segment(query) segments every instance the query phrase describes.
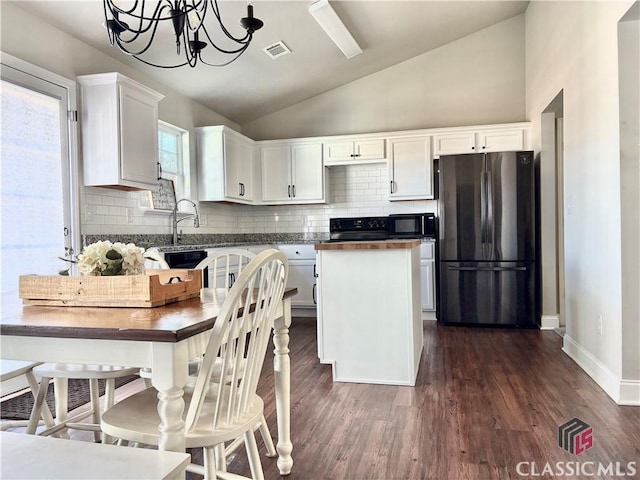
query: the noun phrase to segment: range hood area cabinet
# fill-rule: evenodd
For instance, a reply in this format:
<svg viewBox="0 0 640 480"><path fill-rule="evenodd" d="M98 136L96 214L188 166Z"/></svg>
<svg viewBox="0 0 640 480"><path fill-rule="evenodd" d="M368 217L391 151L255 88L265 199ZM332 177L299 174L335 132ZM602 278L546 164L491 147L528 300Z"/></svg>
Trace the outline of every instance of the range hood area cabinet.
<svg viewBox="0 0 640 480"><path fill-rule="evenodd" d="M438 134L434 135L434 156L456 154L493 152L508 151L518 151L525 150L529 143L528 138L529 128L524 128L513 127L509 128L501 128L474 130L472 129L459 129L455 132Z"/></svg>
<svg viewBox="0 0 640 480"><path fill-rule="evenodd" d="M158 103L164 96L118 73L86 75L77 77L81 90L81 120L84 175L84 185L106 187L127 190L149 189L158 184L159 173L158 162Z"/></svg>
<svg viewBox="0 0 640 480"><path fill-rule="evenodd" d="M198 171L198 201L227 201L245 204L254 204L256 196L255 191L257 174L256 167L254 141L224 126L196 127Z"/></svg>
<svg viewBox="0 0 640 480"><path fill-rule="evenodd" d="M261 143L260 152L262 188L262 204L296 204L325 203L327 186L322 154L322 143L292 142L291 143L267 144Z"/></svg>
<svg viewBox="0 0 640 480"><path fill-rule="evenodd" d="M374 163L384 162L386 160L385 143L385 138L369 137L337 140L329 140L324 143L324 161L326 166L347 165Z"/></svg>
<svg viewBox="0 0 640 480"><path fill-rule="evenodd" d="M431 136L418 136L414 137L389 138L389 201L434 199L433 172L433 157L431 153Z"/></svg>

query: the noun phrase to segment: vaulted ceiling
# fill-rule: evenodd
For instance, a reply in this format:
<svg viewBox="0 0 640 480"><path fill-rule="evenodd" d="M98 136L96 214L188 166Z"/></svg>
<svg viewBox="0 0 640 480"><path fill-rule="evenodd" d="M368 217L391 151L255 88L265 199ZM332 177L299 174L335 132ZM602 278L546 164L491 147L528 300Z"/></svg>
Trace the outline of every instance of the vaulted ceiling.
<svg viewBox="0 0 640 480"><path fill-rule="evenodd" d="M529 2L523 1L475 1L331 0L331 4L364 52L350 59L346 58L313 18L308 9L313 1L279 1L257 0L253 2L255 16L264 21L264 27L255 33L251 46L236 62L222 68L200 65L195 68L162 69L148 66L110 46L104 26L104 11L102 1L16 1L19 6L71 35L119 60L152 76L162 83L239 124L246 123L429 51L524 12ZM222 19L232 34L242 36L237 19L246 16L246 2L237 0L219 1ZM159 32L157 41L164 43L157 59L175 57L175 42L170 32ZM282 40L293 53L273 60L262 49Z"/></svg>

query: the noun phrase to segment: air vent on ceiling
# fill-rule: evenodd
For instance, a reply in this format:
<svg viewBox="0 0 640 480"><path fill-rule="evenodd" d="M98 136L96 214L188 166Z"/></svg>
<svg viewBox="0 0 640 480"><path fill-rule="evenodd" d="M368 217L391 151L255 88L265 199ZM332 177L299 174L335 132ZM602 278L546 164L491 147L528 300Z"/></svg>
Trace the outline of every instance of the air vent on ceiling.
<svg viewBox="0 0 640 480"><path fill-rule="evenodd" d="M281 40L275 43L264 48L263 49L268 56L272 59L276 59L277 58L291 53L291 51Z"/></svg>

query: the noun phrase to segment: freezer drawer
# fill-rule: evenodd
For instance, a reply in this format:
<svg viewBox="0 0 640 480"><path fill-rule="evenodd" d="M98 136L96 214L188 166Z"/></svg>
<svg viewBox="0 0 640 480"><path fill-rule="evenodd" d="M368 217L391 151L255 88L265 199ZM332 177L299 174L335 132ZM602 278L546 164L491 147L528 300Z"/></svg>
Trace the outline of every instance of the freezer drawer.
<svg viewBox="0 0 640 480"><path fill-rule="evenodd" d="M528 328L536 328L536 274L534 262L440 262L440 321L447 325L469 325L506 326Z"/></svg>

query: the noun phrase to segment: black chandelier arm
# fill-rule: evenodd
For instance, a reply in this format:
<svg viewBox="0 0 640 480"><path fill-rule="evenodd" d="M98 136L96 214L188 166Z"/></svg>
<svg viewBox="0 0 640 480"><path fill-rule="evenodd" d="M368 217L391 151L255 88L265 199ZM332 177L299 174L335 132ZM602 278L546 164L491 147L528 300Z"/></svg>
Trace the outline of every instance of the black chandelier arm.
<svg viewBox="0 0 640 480"><path fill-rule="evenodd" d="M223 31L228 38L238 43L244 43L245 41L250 42L251 40L251 33L247 31L246 35L239 39L235 37L228 31L224 25L220 14L218 5L217 0L210 0L214 14L222 31Z"/></svg>
<svg viewBox="0 0 640 480"><path fill-rule="evenodd" d="M199 58L202 63L208 66L217 67L221 67L226 66L232 63L239 58L249 45L248 44L244 47L243 47L241 51L230 60L224 63L217 64L209 63L204 60L200 54Z"/></svg>
<svg viewBox="0 0 640 480"><path fill-rule="evenodd" d="M240 41L236 39L236 43L242 45L236 49L225 49L216 45L210 36L207 30L204 25L201 27L201 31L204 32L205 36L213 47L220 53L229 54L234 54L245 50L251 42L252 36L251 34L248 34L246 38Z"/></svg>
<svg viewBox="0 0 640 480"><path fill-rule="evenodd" d="M148 51L152 44L159 24L157 22L153 24L153 28L151 32L151 35L147 43L140 50L136 51L131 51L127 45L137 40L141 33L136 33L129 39L124 39L119 35L115 35L115 39L116 43L121 50L127 55L134 56L141 55Z"/></svg>
<svg viewBox="0 0 640 480"><path fill-rule="evenodd" d="M110 12L116 21L132 20L136 20L138 24L138 29L134 28L128 24L126 31L135 35L134 40L139 35L147 32L153 27L154 33L160 21L172 19L172 15L168 15L166 18L162 18L162 14L165 9L171 9L172 7L170 0L166 0L157 4L151 17L144 16L145 5L143 1L142 6L142 15L136 15L127 11L123 10L112 4L112 0L105 0L105 4L109 2L110 8ZM119 17L120 13L126 15L125 19L120 19Z"/></svg>
<svg viewBox="0 0 640 480"><path fill-rule="evenodd" d="M136 55L131 55L132 57L141 62L150 66L157 67L155 68L170 69L177 68L189 65L191 66L189 62L187 60L183 63L175 65L158 65L143 59Z"/></svg>

